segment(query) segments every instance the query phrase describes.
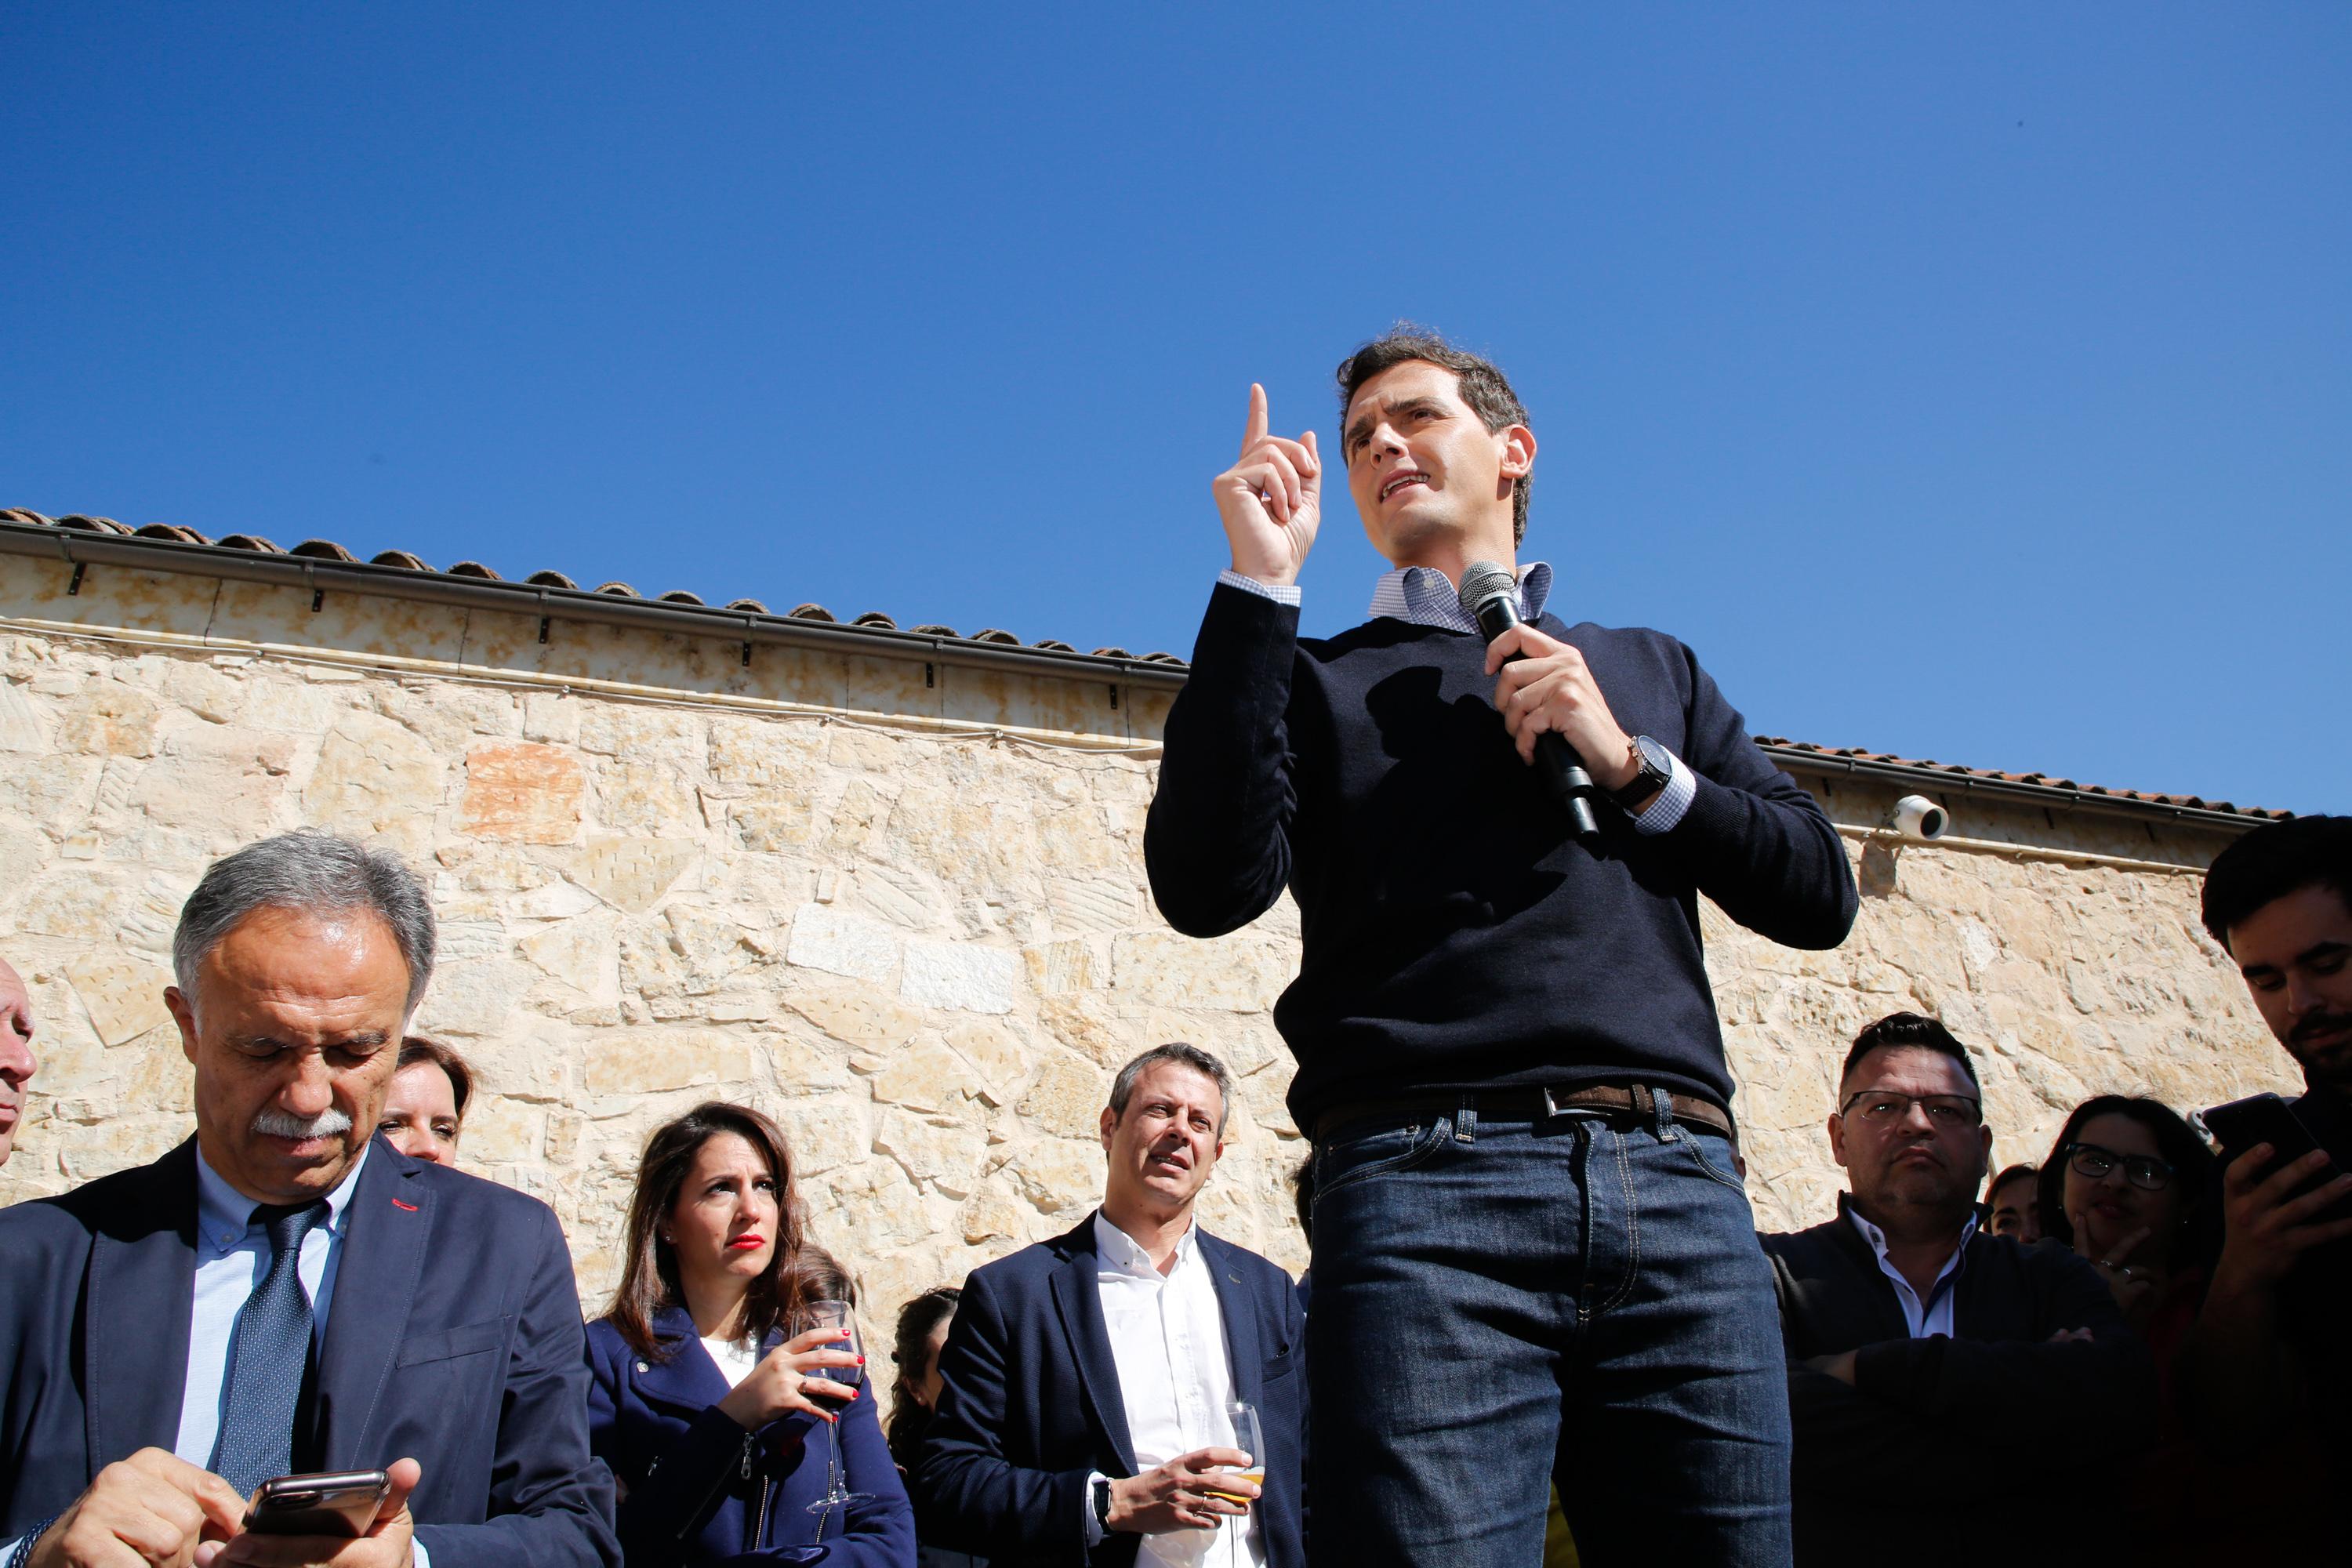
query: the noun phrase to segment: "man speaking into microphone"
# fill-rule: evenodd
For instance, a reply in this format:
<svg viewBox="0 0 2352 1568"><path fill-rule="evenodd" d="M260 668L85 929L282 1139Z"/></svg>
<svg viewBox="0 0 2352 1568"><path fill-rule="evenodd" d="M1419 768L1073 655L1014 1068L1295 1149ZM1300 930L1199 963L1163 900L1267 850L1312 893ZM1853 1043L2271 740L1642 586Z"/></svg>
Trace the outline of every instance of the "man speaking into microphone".
<svg viewBox="0 0 2352 1568"><path fill-rule="evenodd" d="M1299 637L1300 574L1319 527L1324 466L1317 437L1276 437L1255 385L1240 457L1212 486L1233 559L1213 590L1187 684L1171 708L1145 847L1156 902L1177 930L1209 938L1251 922L1290 889L1302 913L1302 963L1275 1016L1298 1063L1288 1105L1314 1145L1315 1305L1308 1318L1310 1553L1315 1563L1527 1564L1541 1556L1549 1481L1556 1480L1585 1563L1774 1565L1789 1560L1788 1415L1777 1305L1740 1182L1728 1070L1702 956L1697 894L1757 932L1794 947L1833 948L1851 929L1857 892L1836 832L1811 798L1770 763L1686 647L1662 633L1566 624L1549 610L1552 569L1519 561L1537 442L1524 409L1496 365L1403 326L1340 363L1340 461L1369 539L1394 568L1376 584L1366 622L1328 640Z"/></svg>

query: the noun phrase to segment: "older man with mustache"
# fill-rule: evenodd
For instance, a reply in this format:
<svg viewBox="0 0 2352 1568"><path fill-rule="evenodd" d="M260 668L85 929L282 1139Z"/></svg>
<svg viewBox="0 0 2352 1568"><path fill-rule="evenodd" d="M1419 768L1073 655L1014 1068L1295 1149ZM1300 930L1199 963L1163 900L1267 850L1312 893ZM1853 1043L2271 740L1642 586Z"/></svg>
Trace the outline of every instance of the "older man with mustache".
<svg viewBox="0 0 2352 1568"><path fill-rule="evenodd" d="M0 1561L12 1568L604 1568L618 1562L610 1476L587 1450L583 1331L568 1249L551 1212L530 1197L405 1156L373 1136L405 1026L431 978L436 925L422 884L398 859L340 838L297 833L251 846L210 867L182 910L166 1001L194 1073L195 1135L157 1161L0 1214ZM372 1524L356 1539L247 1532L247 1499L263 1480L297 1471L385 1469L392 1487Z"/></svg>
<svg viewBox="0 0 2352 1568"><path fill-rule="evenodd" d="M2105 1523L2116 1498L2101 1473L2114 1458L2153 1436L2155 1370L2097 1271L2064 1247L2030 1247L1979 1229L1976 1198L1988 1171L1993 1136L1983 1121L1981 1091L1966 1047L1937 1020L1900 1012L1863 1028L1845 1058L1828 1138L1850 1181L1837 1217L1805 1231L1762 1237L1780 1298L1792 1408L1796 1561L1801 1564L1880 1562L1896 1548L1906 1563L2045 1561ZM2063 1430L2097 1433L2096 1440L2049 1451L2042 1495L1990 1513L1974 1506L1983 1491L1975 1456L2023 1435Z"/></svg>

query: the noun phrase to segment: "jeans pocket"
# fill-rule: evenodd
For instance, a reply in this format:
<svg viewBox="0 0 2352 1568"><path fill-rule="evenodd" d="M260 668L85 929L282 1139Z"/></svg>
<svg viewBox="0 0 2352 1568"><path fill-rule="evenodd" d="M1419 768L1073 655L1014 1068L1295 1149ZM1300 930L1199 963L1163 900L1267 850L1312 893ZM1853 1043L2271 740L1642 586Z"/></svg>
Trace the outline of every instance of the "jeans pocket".
<svg viewBox="0 0 2352 1568"><path fill-rule="evenodd" d="M1370 1121L1346 1129L1344 1134L1318 1148L1315 1167L1315 1201L1318 1204L1330 1193L1381 1174L1405 1169L1422 1162L1446 1142L1452 1121L1441 1114L1416 1122L1395 1118Z"/></svg>
<svg viewBox="0 0 2352 1568"><path fill-rule="evenodd" d="M1704 1175L1746 1196L1745 1181L1733 1167L1732 1147L1725 1141L1709 1134L1698 1134L1685 1125L1679 1140Z"/></svg>

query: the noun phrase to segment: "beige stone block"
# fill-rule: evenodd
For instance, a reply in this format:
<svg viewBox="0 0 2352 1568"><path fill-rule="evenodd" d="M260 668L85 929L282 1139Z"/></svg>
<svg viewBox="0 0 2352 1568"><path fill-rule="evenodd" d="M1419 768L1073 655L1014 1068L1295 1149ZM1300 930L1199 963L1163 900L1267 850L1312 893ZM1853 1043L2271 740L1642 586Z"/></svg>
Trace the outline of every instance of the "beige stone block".
<svg viewBox="0 0 2352 1568"><path fill-rule="evenodd" d="M80 826L93 811L105 761L98 757L0 752L0 799L14 813L52 831L68 831Z"/></svg>
<svg viewBox="0 0 2352 1568"><path fill-rule="evenodd" d="M583 702L567 692L534 691L524 694L522 717L523 735L526 740L554 745L568 746L578 742Z"/></svg>
<svg viewBox="0 0 2352 1568"><path fill-rule="evenodd" d="M551 845L573 843L580 832L585 783L577 759L568 751L550 745L519 742L476 745L466 755L466 784L460 805L459 830L490 838L520 843Z"/></svg>
<svg viewBox="0 0 2352 1568"><path fill-rule="evenodd" d="M1002 1174L1010 1176L1018 1194L1037 1211L1074 1220L1100 1201L1105 1177L1105 1155L1098 1143L1045 1138L1022 1148L1002 1167Z"/></svg>
<svg viewBox="0 0 2352 1568"><path fill-rule="evenodd" d="M1143 1048L1141 1032L1135 1022L1121 1017L1108 994L1101 992L1076 992L1042 997L1038 1008L1039 1021L1053 1037L1105 1067L1117 1067Z"/></svg>
<svg viewBox="0 0 2352 1568"><path fill-rule="evenodd" d="M419 1026L425 1033L476 1038L499 1035L530 984L534 973L529 966L507 957L492 957L437 964L431 984L417 1014Z"/></svg>
<svg viewBox="0 0 2352 1568"><path fill-rule="evenodd" d="M88 755L144 757L153 755L164 707L154 696L115 680L95 679L82 683L79 690L59 701L55 708L54 744L59 751Z"/></svg>
<svg viewBox="0 0 2352 1568"><path fill-rule="evenodd" d="M541 1108L502 1097L489 1097L483 1104L468 1107L461 1139L461 1153L467 1163L536 1163L543 1156L547 1114Z"/></svg>
<svg viewBox="0 0 2352 1568"><path fill-rule="evenodd" d="M726 801L724 818L735 839L743 848L758 853L785 853L807 847L818 839L822 817L816 795L810 791L783 789L746 799Z"/></svg>
<svg viewBox="0 0 2352 1568"><path fill-rule="evenodd" d="M1090 944L1083 939L1072 939L1029 946L1022 952L1032 989L1043 995L1090 988L1095 984L1093 955Z"/></svg>
<svg viewBox="0 0 2352 1568"><path fill-rule="evenodd" d="M913 1039L927 1027L923 1015L880 990L853 981L814 980L794 975L793 984L778 993L782 1004L835 1039L857 1049L870 1051L896 1048Z"/></svg>
<svg viewBox="0 0 2352 1568"><path fill-rule="evenodd" d="M544 976L593 1001L609 1002L617 998L619 989L618 917L607 911L551 921L514 944L519 955Z"/></svg>
<svg viewBox="0 0 2352 1568"><path fill-rule="evenodd" d="M699 797L691 776L664 763L599 759L593 763L594 811L599 826L608 832L638 834L661 837L689 837L705 827Z"/></svg>
<svg viewBox="0 0 2352 1568"><path fill-rule="evenodd" d="M173 981L167 966L138 953L100 949L82 952L66 966L66 973L100 1039L108 1046L122 1045L153 1030L173 1025L162 994Z"/></svg>
<svg viewBox="0 0 2352 1568"><path fill-rule="evenodd" d="M1205 944L1171 932L1136 932L1115 938L1112 952L1112 984L1120 992L1147 1005L1182 1008L1252 1012L1267 1010L1297 972L1296 954L1275 943L1240 935Z"/></svg>
<svg viewBox="0 0 2352 1568"><path fill-rule="evenodd" d="M167 952L179 910L195 879L102 864L64 867L40 875L27 890L15 915L20 931L113 948L125 944L148 952Z"/></svg>
<svg viewBox="0 0 2352 1568"><path fill-rule="evenodd" d="M42 709L28 697L22 686L13 681L0 684L0 752L37 755L47 754L52 749L51 726Z"/></svg>
<svg viewBox="0 0 2352 1568"><path fill-rule="evenodd" d="M860 1163L875 1152L869 1109L859 1095L837 1094L813 1100L793 1100L774 1109L777 1120L785 1131L797 1176L812 1175Z"/></svg>
<svg viewBox="0 0 2352 1568"><path fill-rule="evenodd" d="M960 1123L933 1121L894 1109L883 1111L873 1149L896 1160L911 1181L959 1200L969 1197L975 1189L977 1172L985 1143L982 1134Z"/></svg>
<svg viewBox="0 0 2352 1568"><path fill-rule="evenodd" d="M375 714L355 711L343 713L327 735L301 800L307 822L323 830L385 839L413 860L430 852L445 770L441 758L411 731Z"/></svg>
<svg viewBox="0 0 2352 1568"><path fill-rule="evenodd" d="M761 792L782 790L809 793L818 788L827 771L823 731L807 721L719 719L710 725L708 754L710 777L721 784L740 784Z"/></svg>
<svg viewBox="0 0 2352 1568"><path fill-rule="evenodd" d="M919 1110L961 1112L968 1102L985 1093L987 1085L937 1036L923 1036L904 1047L881 1052L882 1065L870 1080L875 1100Z"/></svg>
<svg viewBox="0 0 2352 1568"><path fill-rule="evenodd" d="M1004 1104L1026 1076L1034 1050L1026 1047L1009 1026L1000 1021L973 1017L952 1026L945 1036L950 1046L977 1070L990 1090L984 1097L992 1106Z"/></svg>
<svg viewBox="0 0 2352 1568"><path fill-rule="evenodd" d="M961 1235L967 1243L975 1245L997 1239L1020 1240L1025 1237L1026 1215L1009 1189L1015 1184L1000 1175L982 1184L982 1189L972 1194L959 1215Z"/></svg>
<svg viewBox="0 0 2352 1568"><path fill-rule="evenodd" d="M1100 1068L1056 1052L1045 1060L1036 1079L1015 1106L1018 1113L1040 1131L1057 1138L1087 1139L1098 1136L1099 1118L1108 1101L1109 1080Z"/></svg>
<svg viewBox="0 0 2352 1568"><path fill-rule="evenodd" d="M741 1083L754 1077L749 1040L730 1037L715 1030L681 1028L619 1030L593 1037L587 1046L585 1084L591 1095L643 1094L709 1085Z"/></svg>
<svg viewBox="0 0 2352 1568"><path fill-rule="evenodd" d="M592 837L572 871L572 879L610 904L630 914L646 912L679 884L701 855L698 846L688 840L617 837Z"/></svg>

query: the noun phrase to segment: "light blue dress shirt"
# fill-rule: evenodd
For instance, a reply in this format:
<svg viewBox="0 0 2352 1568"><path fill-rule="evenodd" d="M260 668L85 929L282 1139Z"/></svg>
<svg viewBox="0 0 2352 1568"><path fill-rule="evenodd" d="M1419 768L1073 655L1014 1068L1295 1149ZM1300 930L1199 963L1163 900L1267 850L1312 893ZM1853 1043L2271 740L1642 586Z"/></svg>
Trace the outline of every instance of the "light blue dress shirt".
<svg viewBox="0 0 2352 1568"><path fill-rule="evenodd" d="M1378 579L1367 613L1372 618L1395 618L1410 624L1478 635L1479 627L1461 608L1455 585L1435 568L1416 565L1393 569ZM1633 821L1637 832L1652 837L1669 832L1683 820L1696 795L1697 775L1678 756L1669 752L1669 779L1655 799ZM1555 574L1548 563L1535 562L1523 568L1519 579L1519 613L1522 620L1532 621L1542 614ZM1229 569L1220 573L1217 582L1280 604L1299 606L1304 598L1297 585L1264 584Z"/></svg>
<svg viewBox="0 0 2352 1568"><path fill-rule="evenodd" d="M197 1153L197 1246L189 1350L181 1419L173 1451L180 1458L204 1468L209 1466L223 1411L229 1356L238 1314L269 1267L270 1245L267 1231L251 1218L257 1204L237 1192L208 1164L200 1149ZM314 1348L323 1344L336 1270L348 1222L348 1205L373 1143L327 1196L328 1220L313 1226L304 1237L297 1273L311 1305Z"/></svg>

